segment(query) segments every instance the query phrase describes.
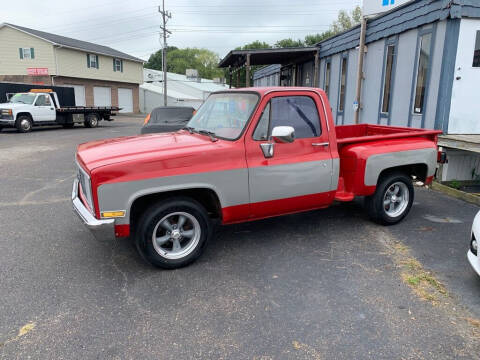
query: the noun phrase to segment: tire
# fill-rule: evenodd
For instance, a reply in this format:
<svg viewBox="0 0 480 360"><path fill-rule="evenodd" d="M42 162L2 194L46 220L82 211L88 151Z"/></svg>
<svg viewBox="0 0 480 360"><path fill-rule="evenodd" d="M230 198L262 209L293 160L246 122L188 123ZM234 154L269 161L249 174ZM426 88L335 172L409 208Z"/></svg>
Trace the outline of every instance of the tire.
<svg viewBox="0 0 480 360"><path fill-rule="evenodd" d="M86 115L86 119L84 122L85 127L90 128L95 128L98 126L99 118L98 114L95 113L91 113Z"/></svg>
<svg viewBox="0 0 480 360"><path fill-rule="evenodd" d="M17 119L15 125L15 126L20 133L27 133L31 131L32 131L33 124L32 120L29 116L25 115L20 115Z"/></svg>
<svg viewBox="0 0 480 360"><path fill-rule="evenodd" d="M375 192L373 195L365 198L365 204L369 217L374 221L383 225L392 225L400 222L409 212L413 203L414 197L414 189L411 178L405 174L400 172L395 172L384 175L380 178Z"/></svg>
<svg viewBox="0 0 480 360"><path fill-rule="evenodd" d="M212 235L212 224L204 207L192 199L184 197L166 199L148 208L140 217L135 232L135 239L137 250L146 261L155 266L165 269L175 269L191 264L201 255L208 241Z"/></svg>
<svg viewBox="0 0 480 360"><path fill-rule="evenodd" d="M62 124L63 128L67 129L71 129L74 128L74 123L64 123L66 124Z"/></svg>

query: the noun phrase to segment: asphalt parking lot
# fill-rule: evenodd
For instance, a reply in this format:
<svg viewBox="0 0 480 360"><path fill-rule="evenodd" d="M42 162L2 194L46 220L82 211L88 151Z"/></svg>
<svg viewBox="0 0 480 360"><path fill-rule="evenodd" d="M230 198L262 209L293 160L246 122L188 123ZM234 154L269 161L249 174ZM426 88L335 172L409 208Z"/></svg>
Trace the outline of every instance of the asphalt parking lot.
<svg viewBox="0 0 480 360"><path fill-rule="evenodd" d="M0 132L0 356L5 359L379 359L479 359L480 348L480 279L470 268L466 258L471 222L478 208L427 189L418 188L413 209L405 221L393 227L382 227L371 223L365 216L360 201L348 204L338 204L328 209L220 228L199 261L186 268L170 271L154 269L142 261L127 238L110 243L96 241L71 210L70 195L75 168L73 160L77 144L90 140L138 134L142 118L120 117L95 129L78 128L67 130L60 128L40 129L24 135L11 130Z"/></svg>

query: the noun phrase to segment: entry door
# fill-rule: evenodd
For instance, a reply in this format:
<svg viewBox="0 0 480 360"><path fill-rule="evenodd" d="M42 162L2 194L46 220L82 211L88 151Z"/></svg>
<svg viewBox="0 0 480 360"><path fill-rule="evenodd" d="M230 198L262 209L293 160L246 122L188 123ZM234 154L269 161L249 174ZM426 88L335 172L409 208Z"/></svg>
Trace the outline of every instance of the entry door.
<svg viewBox="0 0 480 360"><path fill-rule="evenodd" d="M111 88L107 87L94 87L94 105L97 106L111 106Z"/></svg>
<svg viewBox="0 0 480 360"><path fill-rule="evenodd" d="M75 105L78 106L86 106L85 95L85 87L81 85L66 85L64 86L73 87L74 89L75 101Z"/></svg>
<svg viewBox="0 0 480 360"><path fill-rule="evenodd" d="M314 98L307 92L303 94L299 92L298 95L286 96L272 96L266 105L253 133L246 138L247 161L249 169L250 208L252 217L256 218L322 207L332 202L332 159L328 142L328 131L321 125L325 123L324 114L317 111L317 106L322 107L320 98ZM271 130L277 126L292 126L295 130L295 140L291 143L274 143L273 157L267 159L261 149L260 145L270 142Z"/></svg>
<svg viewBox="0 0 480 360"><path fill-rule="evenodd" d="M132 89L124 88L118 88L118 106L122 109L118 112L125 113L129 113L133 112L133 94Z"/></svg>
<svg viewBox="0 0 480 360"><path fill-rule="evenodd" d="M480 102L478 96L478 85L480 82L480 20L474 19L461 19L457 53L452 92L449 124L448 133L457 134L476 134L480 133L480 122L479 118L480 110Z"/></svg>
<svg viewBox="0 0 480 360"><path fill-rule="evenodd" d="M49 95L39 94L36 99L34 105L32 112L34 122L41 122L52 121L56 120L56 111L54 106Z"/></svg>

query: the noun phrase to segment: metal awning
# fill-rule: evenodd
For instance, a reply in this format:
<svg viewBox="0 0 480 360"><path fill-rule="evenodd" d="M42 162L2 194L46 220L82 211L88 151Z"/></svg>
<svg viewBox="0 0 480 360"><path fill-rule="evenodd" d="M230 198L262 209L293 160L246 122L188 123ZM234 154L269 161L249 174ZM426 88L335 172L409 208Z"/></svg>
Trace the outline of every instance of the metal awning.
<svg viewBox="0 0 480 360"><path fill-rule="evenodd" d="M221 68L232 66L233 67L239 67L244 65L248 55L250 58L250 65L288 64L300 62L306 59L312 59L315 53L319 51L319 47L297 47L293 48L276 48L266 49L244 50L232 50L220 61L219 66Z"/></svg>

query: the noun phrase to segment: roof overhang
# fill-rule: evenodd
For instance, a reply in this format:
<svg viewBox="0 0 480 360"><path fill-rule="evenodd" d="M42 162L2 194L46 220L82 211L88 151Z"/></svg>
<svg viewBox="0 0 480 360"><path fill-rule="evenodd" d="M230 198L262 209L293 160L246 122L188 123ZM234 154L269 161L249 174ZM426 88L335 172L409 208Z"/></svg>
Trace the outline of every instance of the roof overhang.
<svg viewBox="0 0 480 360"><path fill-rule="evenodd" d="M319 49L318 47L300 47L296 48L278 48L266 49L244 50L232 50L220 61L219 66L221 68L232 66L233 67L238 67L244 65L246 61L247 55L250 55L250 65L258 65L281 64L283 65L303 61L308 58L312 58Z"/></svg>

